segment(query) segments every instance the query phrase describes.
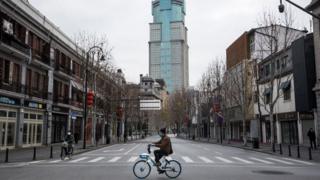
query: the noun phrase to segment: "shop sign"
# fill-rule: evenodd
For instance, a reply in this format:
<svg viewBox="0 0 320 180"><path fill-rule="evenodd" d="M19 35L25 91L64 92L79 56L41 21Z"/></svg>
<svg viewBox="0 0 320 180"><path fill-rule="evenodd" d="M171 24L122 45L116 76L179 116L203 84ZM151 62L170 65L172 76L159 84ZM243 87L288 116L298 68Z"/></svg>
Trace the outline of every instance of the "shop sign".
<svg viewBox="0 0 320 180"><path fill-rule="evenodd" d="M300 119L303 120L314 120L314 116L313 113L300 113Z"/></svg>
<svg viewBox="0 0 320 180"><path fill-rule="evenodd" d="M25 101L25 106L31 108L41 109L45 109L46 107L46 105L41 103L34 102L30 101Z"/></svg>
<svg viewBox="0 0 320 180"><path fill-rule="evenodd" d="M56 106L54 106L52 107L53 111L60 112L69 113L69 109L67 108L60 107Z"/></svg>
<svg viewBox="0 0 320 180"><path fill-rule="evenodd" d="M0 96L0 103L12 105L19 105L19 100L17 99L7 97L3 96Z"/></svg>
<svg viewBox="0 0 320 180"><path fill-rule="evenodd" d="M297 114L295 113L286 113L282 114L279 114L278 116L279 120L296 120L297 118Z"/></svg>

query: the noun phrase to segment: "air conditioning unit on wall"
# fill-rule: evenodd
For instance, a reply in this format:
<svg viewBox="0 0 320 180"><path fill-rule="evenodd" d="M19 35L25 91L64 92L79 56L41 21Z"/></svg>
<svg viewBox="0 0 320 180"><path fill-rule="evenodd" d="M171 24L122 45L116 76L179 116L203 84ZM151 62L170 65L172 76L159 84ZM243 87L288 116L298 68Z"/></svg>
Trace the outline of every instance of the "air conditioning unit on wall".
<svg viewBox="0 0 320 180"><path fill-rule="evenodd" d="M13 35L13 24L10 22L4 19L3 21L3 25L2 28L4 32L10 35Z"/></svg>

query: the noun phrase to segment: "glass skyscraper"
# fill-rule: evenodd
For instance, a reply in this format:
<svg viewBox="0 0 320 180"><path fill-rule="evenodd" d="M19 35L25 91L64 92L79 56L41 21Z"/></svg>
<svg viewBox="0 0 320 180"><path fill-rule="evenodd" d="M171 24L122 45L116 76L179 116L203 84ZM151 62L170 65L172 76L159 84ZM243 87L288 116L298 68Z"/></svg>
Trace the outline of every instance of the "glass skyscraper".
<svg viewBox="0 0 320 180"><path fill-rule="evenodd" d="M149 57L149 74L154 79L164 79L168 90L171 93L176 90L180 90L183 88L187 88L189 84L188 56L187 29L184 24L185 20L185 0L152 0L152 9L153 21L150 25Z"/></svg>

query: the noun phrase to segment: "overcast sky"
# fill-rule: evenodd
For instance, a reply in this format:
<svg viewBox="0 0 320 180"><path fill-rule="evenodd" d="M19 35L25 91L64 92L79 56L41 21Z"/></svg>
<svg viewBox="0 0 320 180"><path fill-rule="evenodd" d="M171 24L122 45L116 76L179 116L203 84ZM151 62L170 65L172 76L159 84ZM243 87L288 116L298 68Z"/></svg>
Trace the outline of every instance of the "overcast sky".
<svg viewBox="0 0 320 180"><path fill-rule="evenodd" d="M115 64L124 71L127 81L132 82L139 82L139 74L148 74L148 54L149 24L152 20L151 9L151 0L30 0L28 1L64 32L72 38L77 32L84 31L95 33L106 34L110 43L114 48L113 55ZM189 59L189 69L190 85L196 86L202 74L205 71L208 64L217 57L225 58L225 49L238 37L245 31L257 26L257 22L263 11L268 10L273 10L280 16L277 12L277 7L280 0L186 0L186 25L188 29ZM304 27L310 28L310 17L296 8L292 7L294 13L296 18L296 27L301 29ZM293 0L305 8L312 0Z"/></svg>

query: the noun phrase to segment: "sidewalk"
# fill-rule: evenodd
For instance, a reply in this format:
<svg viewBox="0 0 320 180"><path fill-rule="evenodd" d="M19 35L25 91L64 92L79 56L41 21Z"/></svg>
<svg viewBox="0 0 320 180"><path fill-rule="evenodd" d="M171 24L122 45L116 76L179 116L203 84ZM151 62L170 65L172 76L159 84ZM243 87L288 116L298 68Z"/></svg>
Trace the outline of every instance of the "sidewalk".
<svg viewBox="0 0 320 180"><path fill-rule="evenodd" d="M193 141L198 142L206 142L210 143L217 144L224 146L234 147L249 150L259 152L276 155L284 157L290 157L289 154L289 145L282 144L281 146L282 150L282 154L280 154L280 145L278 144L275 145L275 152L273 152L273 149L271 144L259 144L259 148L257 149L253 148L251 141L247 143L247 146L244 146L242 142L234 141L229 141L224 140L222 144L215 139L210 139L209 142L207 138L196 138L196 139ZM298 146L296 145L290 145L291 155L292 159L293 158L304 160L309 160L309 147L305 146L299 146L300 152L300 158L298 158ZM316 150L311 150L312 161L319 162L320 162L320 147ZM185 139L187 137L183 136L178 137L181 138ZM186 139L192 141L192 139Z"/></svg>
<svg viewBox="0 0 320 180"><path fill-rule="evenodd" d="M10 149L9 151L8 162L10 163L23 162L33 161L34 151L34 147L26 148ZM57 143L47 146L42 146L36 147L36 160L41 160L50 159L50 155L51 147L52 145L52 153L53 157L51 158L60 158L61 150L61 143ZM108 144L91 145L87 144L86 149L83 149L83 141L79 141L78 144L75 144L74 151L74 155L77 154L83 153L97 149L109 146L116 144L118 144L117 142L115 142ZM0 151L0 164L5 162L6 151L4 151L6 150ZM137 139L133 137L128 137L128 141L127 142L135 141ZM119 144L124 143L122 138L122 140Z"/></svg>

